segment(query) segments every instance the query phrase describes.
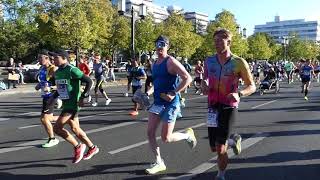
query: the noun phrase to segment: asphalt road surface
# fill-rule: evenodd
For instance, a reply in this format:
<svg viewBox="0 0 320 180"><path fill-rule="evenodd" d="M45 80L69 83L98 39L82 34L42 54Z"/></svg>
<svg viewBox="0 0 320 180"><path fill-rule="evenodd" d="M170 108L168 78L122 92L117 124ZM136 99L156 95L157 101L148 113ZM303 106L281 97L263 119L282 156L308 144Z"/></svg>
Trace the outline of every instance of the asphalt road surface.
<svg viewBox="0 0 320 180"><path fill-rule="evenodd" d="M169 144L162 143L159 138L162 156L167 166L167 171L155 176L147 175L143 172L154 160L148 146L146 133L147 119L147 113L141 111L138 117L132 117L128 115L132 107L131 97L123 97L124 87L119 86L107 88L112 101L109 106L105 106L101 98L98 107L92 107L88 105L80 111L80 124L87 134L100 149L100 153L95 156L90 160L72 164L73 149L71 145L62 140L57 146L46 149L39 147L46 139L46 134L40 123L39 118L41 107L41 100L38 93L20 93L0 96L0 180L19 179L81 179L86 180L111 179L213 179L217 173L216 160L216 154L210 152L205 122L207 109L207 101L206 96L195 95L192 89L185 96L187 105L183 110L183 118L177 121L175 131L182 131L189 127L194 128L198 142L197 148L191 150L185 141ZM320 179L320 145L319 141L320 127L319 113L320 93L319 84L313 83L309 97L309 101L305 101L300 91L300 83L288 85L282 82L279 94L268 93L262 96L255 94L249 97L243 98L239 108L239 115L234 130L243 136L243 152L236 157L230 152L230 162L226 175L226 180L315 180ZM54 114L59 115L59 109Z"/></svg>

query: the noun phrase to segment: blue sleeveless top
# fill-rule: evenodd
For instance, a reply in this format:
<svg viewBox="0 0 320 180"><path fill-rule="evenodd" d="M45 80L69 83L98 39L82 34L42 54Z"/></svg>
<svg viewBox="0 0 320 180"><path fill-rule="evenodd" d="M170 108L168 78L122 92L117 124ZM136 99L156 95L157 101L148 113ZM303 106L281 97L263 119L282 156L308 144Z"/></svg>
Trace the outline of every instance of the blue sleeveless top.
<svg viewBox="0 0 320 180"><path fill-rule="evenodd" d="M178 94L171 102L168 102L161 98L160 95L162 93L167 93L175 90L178 86L179 80L178 75L173 75L169 74L167 67L167 63L169 58L166 58L161 64L157 64L157 62L153 63L152 74L153 81L154 87L154 104L157 105L164 105L179 104L179 98Z"/></svg>

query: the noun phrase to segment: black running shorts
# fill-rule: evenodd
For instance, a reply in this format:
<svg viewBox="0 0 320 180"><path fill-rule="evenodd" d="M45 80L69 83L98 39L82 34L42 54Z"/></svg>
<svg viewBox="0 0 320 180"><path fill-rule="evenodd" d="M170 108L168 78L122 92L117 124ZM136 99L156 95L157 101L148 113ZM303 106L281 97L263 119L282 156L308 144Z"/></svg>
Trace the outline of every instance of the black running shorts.
<svg viewBox="0 0 320 180"><path fill-rule="evenodd" d="M236 107L232 107L223 105L219 104L221 105L217 105L213 106L218 110L218 118L217 116L218 127L208 127L208 135L209 139L210 147L214 147L219 144L226 144L229 137L231 133L233 125L237 116L238 110Z"/></svg>

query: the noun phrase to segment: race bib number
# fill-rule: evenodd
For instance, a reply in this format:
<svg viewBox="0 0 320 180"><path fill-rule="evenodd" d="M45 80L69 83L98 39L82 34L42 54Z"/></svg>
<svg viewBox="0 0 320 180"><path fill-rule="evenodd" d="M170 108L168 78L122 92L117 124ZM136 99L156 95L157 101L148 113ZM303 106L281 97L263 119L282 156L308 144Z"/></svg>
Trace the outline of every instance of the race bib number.
<svg viewBox="0 0 320 180"><path fill-rule="evenodd" d="M70 98L69 95L67 87L68 83L67 85L67 81L66 79L62 79L60 80L56 80L58 94L59 94L60 99L66 100Z"/></svg>
<svg viewBox="0 0 320 180"><path fill-rule="evenodd" d="M218 116L218 112L217 110L212 108L208 108L208 112L207 125L209 127L218 127L218 123L217 120Z"/></svg>
<svg viewBox="0 0 320 180"><path fill-rule="evenodd" d="M153 104L149 109L149 112L152 113L159 115L165 108L164 105L157 105Z"/></svg>

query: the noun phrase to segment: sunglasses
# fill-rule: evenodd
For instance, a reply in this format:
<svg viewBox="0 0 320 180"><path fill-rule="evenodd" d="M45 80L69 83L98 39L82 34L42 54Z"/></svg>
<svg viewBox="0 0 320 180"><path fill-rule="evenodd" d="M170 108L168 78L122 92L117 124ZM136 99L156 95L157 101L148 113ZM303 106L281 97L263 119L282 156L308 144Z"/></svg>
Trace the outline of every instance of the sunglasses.
<svg viewBox="0 0 320 180"><path fill-rule="evenodd" d="M157 41L159 42L156 42L155 46L156 44L156 48L163 48L167 46L168 44L162 41Z"/></svg>

